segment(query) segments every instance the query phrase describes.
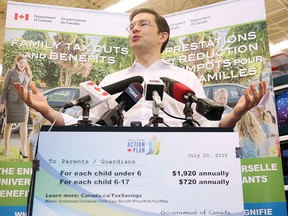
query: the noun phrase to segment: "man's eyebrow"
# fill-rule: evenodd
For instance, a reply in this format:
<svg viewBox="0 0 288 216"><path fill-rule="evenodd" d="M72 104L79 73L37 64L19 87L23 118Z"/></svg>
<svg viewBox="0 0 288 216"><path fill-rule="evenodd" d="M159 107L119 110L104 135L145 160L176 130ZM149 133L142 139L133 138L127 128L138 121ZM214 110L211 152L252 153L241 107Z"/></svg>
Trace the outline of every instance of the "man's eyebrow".
<svg viewBox="0 0 288 216"><path fill-rule="evenodd" d="M136 22L147 21L152 22L150 20L146 19L142 19L138 20L129 22L131 23Z"/></svg>

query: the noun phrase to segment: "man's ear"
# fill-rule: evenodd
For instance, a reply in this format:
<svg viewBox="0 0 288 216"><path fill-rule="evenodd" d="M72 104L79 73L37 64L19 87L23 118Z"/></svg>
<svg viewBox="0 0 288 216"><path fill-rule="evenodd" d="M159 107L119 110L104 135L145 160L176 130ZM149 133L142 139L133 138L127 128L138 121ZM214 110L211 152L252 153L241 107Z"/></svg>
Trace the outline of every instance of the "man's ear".
<svg viewBox="0 0 288 216"><path fill-rule="evenodd" d="M160 42L164 43L168 38L169 36L170 35L166 32L160 32L160 36L159 34L160 38Z"/></svg>

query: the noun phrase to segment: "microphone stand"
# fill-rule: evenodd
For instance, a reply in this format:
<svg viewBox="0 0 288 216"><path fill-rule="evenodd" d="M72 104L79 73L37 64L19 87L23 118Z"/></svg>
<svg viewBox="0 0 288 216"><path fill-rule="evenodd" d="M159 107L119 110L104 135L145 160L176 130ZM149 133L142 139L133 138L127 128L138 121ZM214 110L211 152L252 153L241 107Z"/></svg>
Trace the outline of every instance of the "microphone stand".
<svg viewBox="0 0 288 216"><path fill-rule="evenodd" d="M185 106L183 110L184 116L185 114L185 119L186 119L182 124L183 127L196 127L195 123L197 123L197 126L200 126L198 122L194 120L193 115L193 109L191 108L192 102L189 100L185 98Z"/></svg>
<svg viewBox="0 0 288 216"><path fill-rule="evenodd" d="M153 127L158 127L159 125L159 123L161 123L168 127L170 127L163 121L165 120L161 117L159 117L159 107L162 106L160 97L156 90L154 91L153 94L153 98L152 115L153 115L149 120L148 124L147 124L143 127L150 127L153 123ZM156 92L155 95L154 93L155 92Z"/></svg>
<svg viewBox="0 0 288 216"><path fill-rule="evenodd" d="M88 102L84 102L86 103L81 104L82 112L82 120L78 120L78 124L76 125L87 126L88 126L92 125L91 121L89 119L90 108L90 104Z"/></svg>

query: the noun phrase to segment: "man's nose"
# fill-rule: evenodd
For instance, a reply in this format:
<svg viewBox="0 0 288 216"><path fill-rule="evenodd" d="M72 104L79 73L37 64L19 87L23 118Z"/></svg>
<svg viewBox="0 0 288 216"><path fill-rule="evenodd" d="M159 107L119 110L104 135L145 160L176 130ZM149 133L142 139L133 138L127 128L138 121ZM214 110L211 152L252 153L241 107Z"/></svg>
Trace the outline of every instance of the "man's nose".
<svg viewBox="0 0 288 216"><path fill-rule="evenodd" d="M133 32L138 32L140 28L137 24L133 27L132 32L135 33Z"/></svg>

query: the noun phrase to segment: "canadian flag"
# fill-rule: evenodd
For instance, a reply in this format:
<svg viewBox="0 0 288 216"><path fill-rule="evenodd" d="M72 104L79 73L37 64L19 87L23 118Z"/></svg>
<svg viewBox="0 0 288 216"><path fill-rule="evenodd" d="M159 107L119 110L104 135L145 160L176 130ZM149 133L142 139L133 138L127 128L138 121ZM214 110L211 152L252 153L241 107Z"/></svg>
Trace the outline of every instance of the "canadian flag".
<svg viewBox="0 0 288 216"><path fill-rule="evenodd" d="M28 19L29 21L29 14L23 14L25 15L22 14L14 13L14 20L23 19L27 21Z"/></svg>

